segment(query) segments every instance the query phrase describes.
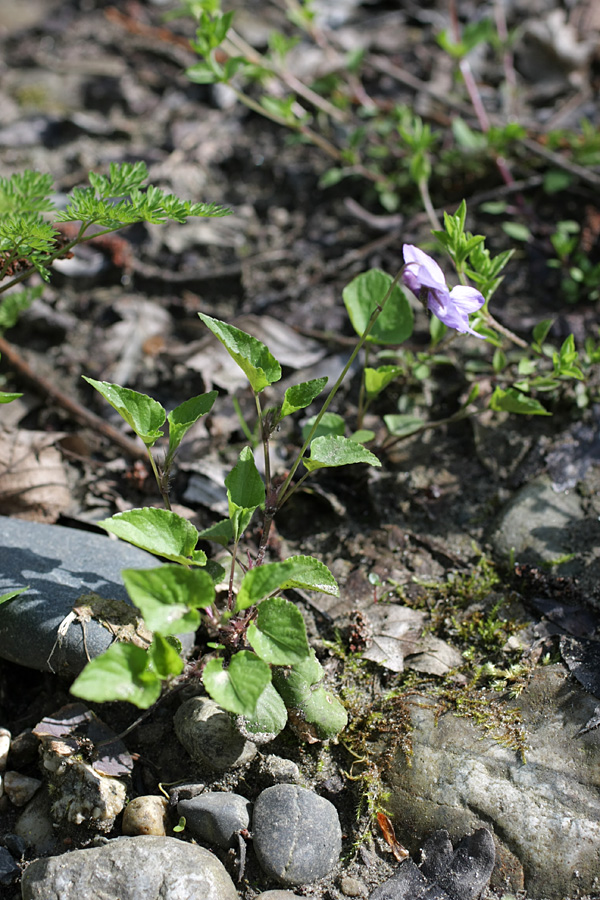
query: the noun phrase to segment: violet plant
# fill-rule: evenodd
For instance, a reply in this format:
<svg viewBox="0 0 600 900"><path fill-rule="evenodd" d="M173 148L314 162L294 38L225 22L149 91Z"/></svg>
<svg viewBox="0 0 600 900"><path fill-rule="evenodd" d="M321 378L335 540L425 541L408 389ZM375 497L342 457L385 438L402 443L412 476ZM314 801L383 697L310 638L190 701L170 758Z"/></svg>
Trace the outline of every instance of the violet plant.
<svg viewBox="0 0 600 900"><path fill-rule="evenodd" d="M245 731L277 734L289 720L299 734L318 741L336 736L346 724L346 713L337 699L322 685L323 670L310 649L302 617L295 605L281 595L287 590L299 589L337 595L339 586L323 562L309 556L293 556L285 561L266 562L266 550L272 523L279 510L316 470L359 463L380 467L380 459L363 445L373 436L363 430L346 437L344 419L328 410L361 349L372 343L397 345L412 336L414 315L403 284L435 315L440 326L488 340L497 324L486 308L505 256L495 262L480 248L484 238L464 233L466 207L463 203L455 215L446 217L446 229L441 237L460 272L479 247L477 279L482 290L463 283L450 289L438 263L414 245L403 245L404 263L394 277L376 268L356 277L344 291L344 301L358 337L353 351L316 415L309 420L302 445L285 476L273 472L269 441L284 417L306 410L325 389L326 378L318 378L289 387L274 407L263 408L262 393L281 379L281 366L262 342L233 326L200 312L199 317L245 374L257 410L257 428L247 430L261 436L264 476L259 472L251 445L244 447L226 481L229 517L200 532L170 508L167 486L178 446L193 423L211 410L217 396L215 391L190 399L168 414L153 398L113 384L86 379L115 408L144 443L166 508L149 507L125 511L98 523L109 532L169 562L155 569L123 571L124 584L155 638L148 649L117 643L87 665L70 690L88 700L126 699L145 709L159 698L164 682L175 683L185 667L177 651L176 634L203 626L210 639L197 662L190 664L183 677L199 676L207 693L228 711L240 717ZM198 541L212 541L230 550L231 560L227 573L197 548ZM263 516L261 536L255 556L240 552L243 537L255 514ZM363 370L367 392L375 395L395 373L387 366ZM170 430L164 459L151 451L161 438L165 422Z"/></svg>
<svg viewBox="0 0 600 900"><path fill-rule="evenodd" d="M281 365L261 341L229 324L200 313L200 318L245 375L255 404L263 458L262 476L249 446L244 447L225 481L229 516L201 532L170 508L169 480L179 447L193 424L210 412L218 396L215 390L190 398L169 413L152 397L117 385L85 378L122 417L144 445L165 508L145 507L122 512L99 523L106 531L157 556L163 564L146 570L125 570L122 578L132 602L139 610L153 638L146 647L117 641L87 665L70 688L76 696L93 701L125 700L145 710L158 700L165 688L198 676L208 694L239 720L246 732L277 734L289 720L298 733L314 741L336 737L348 719L342 705L323 683L323 669L310 648L301 611L282 593L296 589L338 595L338 585L326 565L311 556L295 556L275 563L265 559L273 518L299 487L319 469L358 464L381 466L379 458L363 445L372 435L360 430L347 437L329 409L360 351L378 345L398 346L413 335L414 315L403 284L433 312L432 333L448 328L494 341L503 330L488 311L489 302L509 253L492 259L483 246L484 238L465 233L466 206L464 202L434 235L453 261L461 284L449 289L439 264L417 247L404 245L404 263L394 277L376 268L356 277L344 291L344 302L358 336L353 352L304 433L304 441L286 475L272 472L270 438L284 418L307 409L325 390L327 378L318 378L288 387L274 407L264 408L263 392L281 379ZM213 205L186 203L144 183L144 164L112 166L109 179L90 173L90 189L76 190L59 220L82 222L76 239L65 245L40 211L50 212L47 183L31 173L0 183L14 207L0 228L1 245L10 288L37 270L46 279L53 261L77 243L91 238L90 226L95 223L105 234L133 221L161 222L170 217L182 222L189 215L225 215L228 211ZM496 395L496 408L536 413L538 402L525 384ZM177 635L198 630L201 625L209 636L198 660L185 664ZM380 393L394 376L394 366L364 369L364 392L368 399ZM554 356L555 378L579 377L576 352L571 344ZM262 516L262 532L255 558L241 553L244 534L256 514ZM228 549L232 558L227 572L198 547L199 541L211 541ZM23 188L30 187L29 201L39 209L24 215ZM542 356L544 334L537 335ZM476 395L476 384L466 404Z"/></svg>

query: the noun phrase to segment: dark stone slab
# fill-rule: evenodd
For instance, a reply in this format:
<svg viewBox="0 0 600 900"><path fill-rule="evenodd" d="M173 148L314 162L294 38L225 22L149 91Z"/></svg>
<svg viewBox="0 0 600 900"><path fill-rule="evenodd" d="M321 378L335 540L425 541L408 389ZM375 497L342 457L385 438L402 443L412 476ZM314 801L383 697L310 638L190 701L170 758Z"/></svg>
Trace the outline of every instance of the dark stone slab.
<svg viewBox="0 0 600 900"><path fill-rule="evenodd" d="M85 624L85 645L83 626L78 620L71 623L61 639L57 644L58 628L82 595L94 592L105 598L128 601L120 573L123 568L148 568L159 564L155 557L130 545L88 531L0 517L0 595L21 587L30 586L26 593L0 606L0 657L42 671L54 671L72 675L78 674L87 662L86 647L91 658L105 650L114 639L110 632L97 621L92 620Z"/></svg>

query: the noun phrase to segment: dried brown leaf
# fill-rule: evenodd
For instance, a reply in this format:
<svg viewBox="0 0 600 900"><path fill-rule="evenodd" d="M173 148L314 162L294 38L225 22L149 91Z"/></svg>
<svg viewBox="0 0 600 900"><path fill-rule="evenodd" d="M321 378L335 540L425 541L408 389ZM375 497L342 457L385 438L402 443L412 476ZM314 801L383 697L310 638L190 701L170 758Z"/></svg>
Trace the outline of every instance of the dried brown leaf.
<svg viewBox="0 0 600 900"><path fill-rule="evenodd" d="M38 431L20 430L15 432L0 431L0 514L51 524L56 521L61 513L72 505L72 497L68 486L67 477L61 454L54 445L65 433L55 432L51 434Z"/></svg>

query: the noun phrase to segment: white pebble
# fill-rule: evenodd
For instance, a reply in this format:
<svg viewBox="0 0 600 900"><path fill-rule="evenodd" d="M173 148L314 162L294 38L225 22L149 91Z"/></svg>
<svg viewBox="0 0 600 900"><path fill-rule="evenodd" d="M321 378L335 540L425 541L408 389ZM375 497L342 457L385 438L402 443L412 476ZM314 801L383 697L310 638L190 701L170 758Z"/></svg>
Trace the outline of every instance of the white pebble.
<svg viewBox="0 0 600 900"><path fill-rule="evenodd" d="M11 738L11 732L3 727L0 727L0 772L4 772L6 769L8 753L10 748Z"/></svg>

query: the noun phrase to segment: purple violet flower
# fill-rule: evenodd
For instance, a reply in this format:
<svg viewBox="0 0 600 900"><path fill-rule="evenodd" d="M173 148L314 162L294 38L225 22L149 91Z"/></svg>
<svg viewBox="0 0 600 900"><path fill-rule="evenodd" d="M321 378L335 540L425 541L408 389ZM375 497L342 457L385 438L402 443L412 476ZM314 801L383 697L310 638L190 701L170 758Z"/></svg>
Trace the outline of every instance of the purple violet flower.
<svg viewBox="0 0 600 900"><path fill-rule="evenodd" d="M403 282L419 300L447 326L463 333L467 332L481 339L486 339L469 326L469 314L479 310L485 302L482 294L473 287L458 285L449 290L440 266L429 256L414 245L404 244L403 255L406 266L402 276Z"/></svg>

